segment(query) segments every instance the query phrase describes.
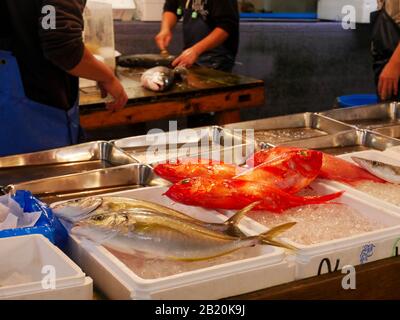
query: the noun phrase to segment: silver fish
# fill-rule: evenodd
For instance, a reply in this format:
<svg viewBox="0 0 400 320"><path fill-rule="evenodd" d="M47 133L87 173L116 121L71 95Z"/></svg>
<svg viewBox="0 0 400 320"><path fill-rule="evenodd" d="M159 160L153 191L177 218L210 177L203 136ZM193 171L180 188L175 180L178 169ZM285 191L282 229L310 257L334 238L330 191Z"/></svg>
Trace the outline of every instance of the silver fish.
<svg viewBox="0 0 400 320"><path fill-rule="evenodd" d="M175 81L176 80L181 79L185 80L187 71L183 68L177 68L173 70L167 67L157 66L159 67L152 68L143 73L141 79L141 83L143 87L152 91L158 92L162 92L167 90L171 88Z"/></svg>
<svg viewBox="0 0 400 320"><path fill-rule="evenodd" d="M224 233L228 235L237 236L244 236L238 225L249 211L247 207L237 213L229 219L222 223L210 223L199 220L176 210L151 202L131 198L115 197L89 197L65 202L53 207L52 209L55 214L62 219L72 223L76 222L88 216L93 213L108 213L139 209L143 213L147 212L150 214L162 214L181 219L186 220L212 230Z"/></svg>
<svg viewBox="0 0 400 320"><path fill-rule="evenodd" d="M353 161L357 163L361 167L377 177L382 179L388 182L396 184L400 184L400 167L383 162L356 157L352 157Z"/></svg>
<svg viewBox="0 0 400 320"><path fill-rule="evenodd" d="M293 250L294 248L275 239L275 237L291 228L295 223L289 223L276 227L265 233L258 236L248 237L235 237L211 230L189 221L166 215L143 213L139 210L110 213L96 213L76 224L72 230L72 234L88 239L114 250L127 254L133 254L138 251L167 259L183 261L196 261L210 259L230 253L243 248L253 247L257 245L273 245Z"/></svg>

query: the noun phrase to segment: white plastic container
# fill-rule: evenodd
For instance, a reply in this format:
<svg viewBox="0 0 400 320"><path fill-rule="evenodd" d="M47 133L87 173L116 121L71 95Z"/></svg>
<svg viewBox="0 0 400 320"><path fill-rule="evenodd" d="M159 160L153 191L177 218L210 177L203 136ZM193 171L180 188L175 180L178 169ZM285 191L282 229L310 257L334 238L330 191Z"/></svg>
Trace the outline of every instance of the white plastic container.
<svg viewBox="0 0 400 320"><path fill-rule="evenodd" d="M161 21L162 17L163 9L165 1L163 0L135 0L136 6L136 16L135 14L136 19L143 21Z"/></svg>
<svg viewBox="0 0 400 320"><path fill-rule="evenodd" d="M214 266L152 280L146 280L141 278L103 247L90 242L70 237L70 254L94 280L98 288L111 299L219 299L255 291L293 281L295 276L295 266L285 261L285 254L283 250L268 246L256 247L257 253L255 257ZM163 195L165 188L155 187L110 194L114 196L129 197L151 201L172 207L192 216L211 222L220 222L226 220L225 216L213 211L176 204ZM258 233L243 226L242 230L250 235Z"/></svg>
<svg viewBox="0 0 400 320"><path fill-rule="evenodd" d="M107 3L112 5L113 12L113 16L114 20L129 21L133 19L134 14L136 7L134 0L98 0L96 1Z"/></svg>
<svg viewBox="0 0 400 320"><path fill-rule="evenodd" d="M367 201L353 195L350 190L341 197L340 202L353 208L365 217L383 223L389 227L382 229L349 237L312 245L301 245L287 240L287 242L299 248L294 257L296 264L296 279L302 279L328 273L328 264L331 264L331 271L340 270L347 265L357 266L364 263L371 262L395 256L396 247L400 248L400 217L394 212L383 208L378 204L371 200ZM326 183L316 182L311 187L320 194L325 194L337 192L340 188L333 187ZM368 253L367 259L361 259L361 255L370 249L373 250Z"/></svg>
<svg viewBox="0 0 400 320"><path fill-rule="evenodd" d="M93 296L93 281L85 275L78 266L74 263L60 250L42 235L30 235L28 236L16 237L0 239L0 299L19 300L91 300Z"/></svg>
<svg viewBox="0 0 400 320"><path fill-rule="evenodd" d="M355 22L360 23L370 23L370 13L377 10L377 0L318 0L318 18L325 20L342 21L343 17L347 16L347 9L344 14L342 9L346 6L350 6L354 8L355 12Z"/></svg>
<svg viewBox="0 0 400 320"><path fill-rule="evenodd" d="M108 65L114 71L116 67L116 60L114 27L112 6L111 4L94 0L88 0L84 13L85 26L84 33L84 40L86 47L90 50L92 54L100 56L104 59L104 63Z"/></svg>

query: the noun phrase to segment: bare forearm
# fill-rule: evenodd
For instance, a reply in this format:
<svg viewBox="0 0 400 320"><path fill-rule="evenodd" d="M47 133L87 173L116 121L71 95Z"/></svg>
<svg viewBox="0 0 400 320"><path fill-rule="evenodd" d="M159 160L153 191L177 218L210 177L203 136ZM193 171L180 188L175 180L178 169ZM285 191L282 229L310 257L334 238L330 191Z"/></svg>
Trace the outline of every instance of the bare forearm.
<svg viewBox="0 0 400 320"><path fill-rule="evenodd" d="M174 13L170 12L164 12L161 26L161 31L167 31L171 32L174 28L176 25L178 20L176 15Z"/></svg>
<svg viewBox="0 0 400 320"><path fill-rule="evenodd" d="M94 57L86 47L83 56L79 64L72 69L68 71L71 75L92 80L99 82L106 82L112 80L115 76L112 70L106 65Z"/></svg>
<svg viewBox="0 0 400 320"><path fill-rule="evenodd" d="M229 35L226 31L222 29L217 27L205 38L201 41L199 42L195 45L193 47L199 55L203 54L203 53L215 48L222 44L228 39Z"/></svg>
<svg viewBox="0 0 400 320"><path fill-rule="evenodd" d="M400 66L400 43L397 47L390 60L390 62L396 65Z"/></svg>

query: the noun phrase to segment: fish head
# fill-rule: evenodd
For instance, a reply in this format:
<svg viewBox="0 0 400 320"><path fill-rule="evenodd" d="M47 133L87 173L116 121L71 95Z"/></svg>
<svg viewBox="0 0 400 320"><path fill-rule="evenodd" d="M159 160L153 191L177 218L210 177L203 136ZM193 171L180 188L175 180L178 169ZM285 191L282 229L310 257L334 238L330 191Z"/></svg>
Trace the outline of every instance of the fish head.
<svg viewBox="0 0 400 320"><path fill-rule="evenodd" d="M252 156L248 161L248 165L255 166L271 161L275 159L281 158L287 154L294 152L303 150L299 148L289 147L279 146L281 147L275 147L265 150L263 150L259 151Z"/></svg>
<svg viewBox="0 0 400 320"><path fill-rule="evenodd" d="M116 228L127 225L129 223L134 225L134 220L125 212L100 212L94 214L87 218L79 222L78 225L83 226L90 226L100 228Z"/></svg>
<svg viewBox="0 0 400 320"><path fill-rule="evenodd" d="M165 67L158 67L147 70L142 76L141 82L144 87L156 92L161 92L168 88L173 84L174 78L174 73L169 69Z"/></svg>
<svg viewBox="0 0 400 320"><path fill-rule="evenodd" d="M293 152L293 155L288 156L288 164L290 169L298 171L302 175L306 177L311 177L315 178L319 173L321 169L322 165L323 156L322 152L317 151L313 150L301 150Z"/></svg>
<svg viewBox="0 0 400 320"><path fill-rule="evenodd" d="M352 156L354 157L351 157L353 161L361 167L365 169L369 169L371 167L379 167L379 163L376 161L366 159L358 157Z"/></svg>
<svg viewBox="0 0 400 320"><path fill-rule="evenodd" d="M184 203L187 198L191 195L198 193L206 192L210 184L209 179L205 179L201 177L197 177L195 178L189 178L179 181L181 182L176 183L172 186L169 189L165 194L167 196L176 201Z"/></svg>
<svg viewBox="0 0 400 320"><path fill-rule="evenodd" d="M99 197L91 197L87 198L82 198L74 200L67 201L62 203L51 206L52 211L57 217L69 222L75 223L76 222L86 218L102 206L103 202L103 198Z"/></svg>

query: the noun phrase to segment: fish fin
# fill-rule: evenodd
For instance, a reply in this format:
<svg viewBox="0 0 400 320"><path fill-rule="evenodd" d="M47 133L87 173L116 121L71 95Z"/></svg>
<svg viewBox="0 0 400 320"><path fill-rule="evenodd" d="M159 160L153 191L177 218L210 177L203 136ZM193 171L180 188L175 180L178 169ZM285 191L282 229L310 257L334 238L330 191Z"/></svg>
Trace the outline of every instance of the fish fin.
<svg viewBox="0 0 400 320"><path fill-rule="evenodd" d="M279 225L260 235L264 238L272 239L292 228L293 226L297 224L297 222L291 222L280 225Z"/></svg>
<svg viewBox="0 0 400 320"><path fill-rule="evenodd" d="M229 225L237 226L240 222L246 215L248 213L261 203L261 201L259 201L251 204L239 211L224 223L224 224Z"/></svg>
<svg viewBox="0 0 400 320"><path fill-rule="evenodd" d="M293 251L297 251L299 249L295 247L286 243L281 242L276 240L264 240L266 241L262 241L262 244L268 245L276 247L278 247Z"/></svg>
<svg viewBox="0 0 400 320"><path fill-rule="evenodd" d="M322 196L318 196L304 197L306 204L318 204L328 202L332 200L334 200L341 197L344 193L344 191L340 191L340 192L335 193Z"/></svg>
<svg viewBox="0 0 400 320"><path fill-rule="evenodd" d="M276 237L281 234L285 232L298 223L296 222L288 222L290 223L283 224L273 228L270 230L264 233L259 236L260 241L264 244L268 244L273 246L282 247L291 250L296 250L298 249L288 244L275 240Z"/></svg>

